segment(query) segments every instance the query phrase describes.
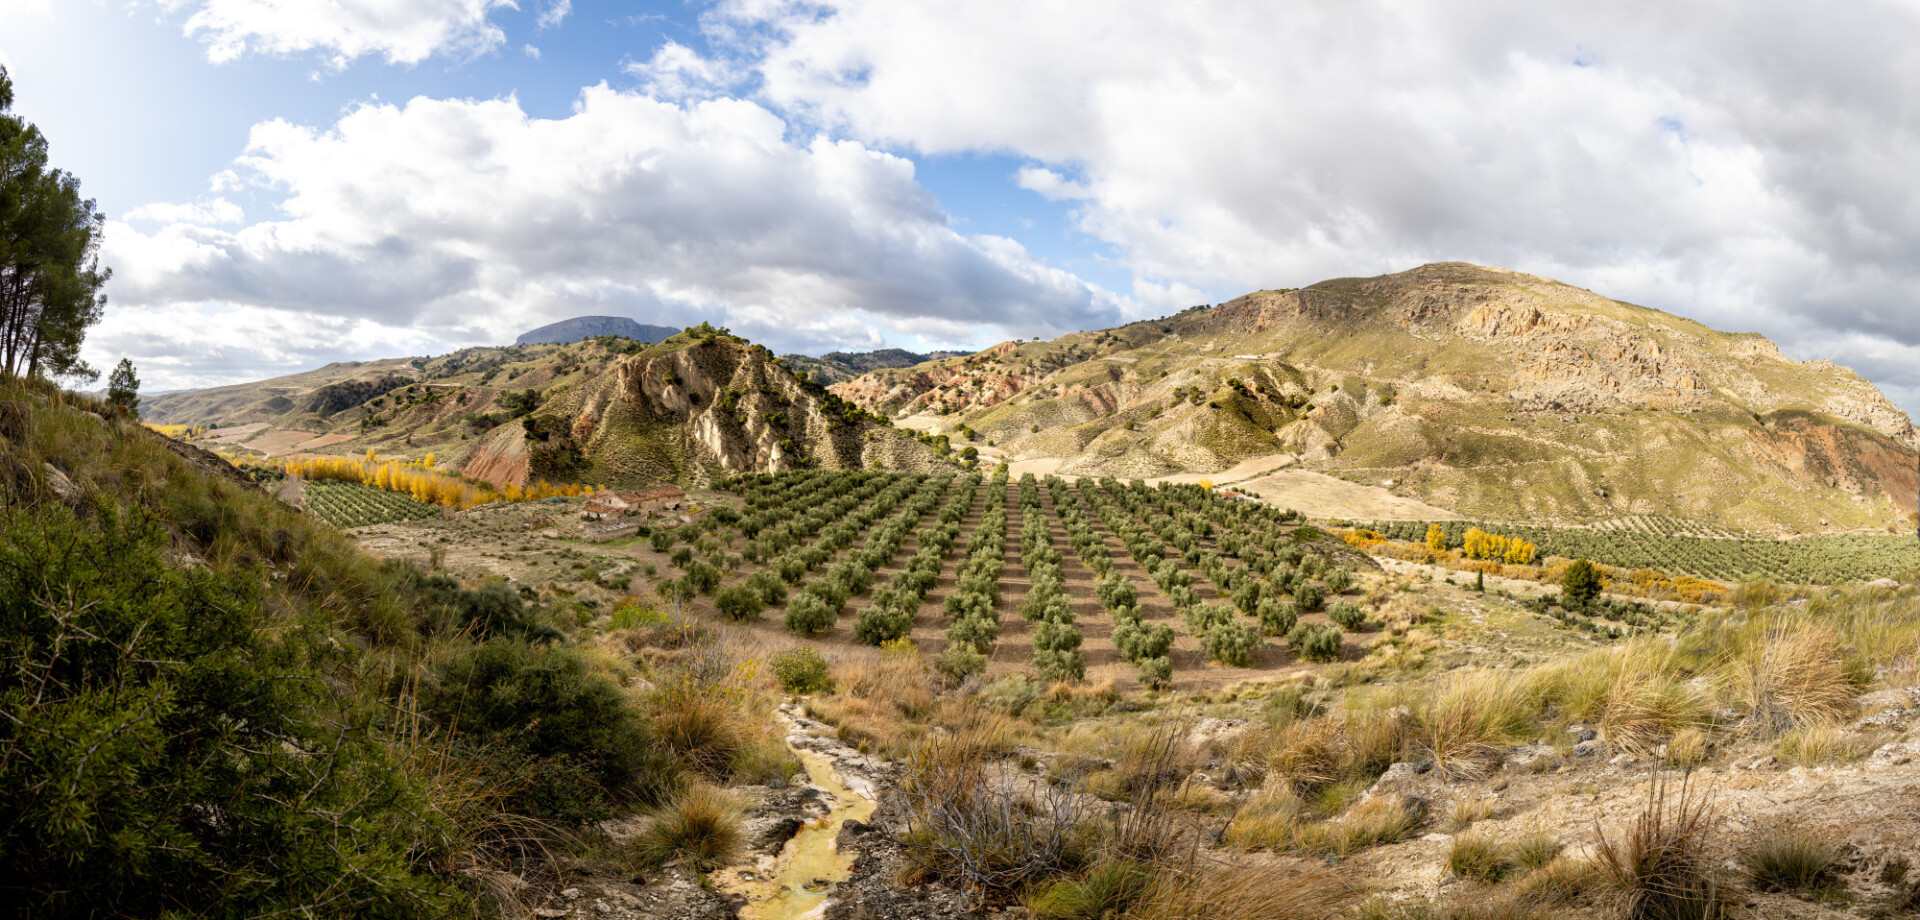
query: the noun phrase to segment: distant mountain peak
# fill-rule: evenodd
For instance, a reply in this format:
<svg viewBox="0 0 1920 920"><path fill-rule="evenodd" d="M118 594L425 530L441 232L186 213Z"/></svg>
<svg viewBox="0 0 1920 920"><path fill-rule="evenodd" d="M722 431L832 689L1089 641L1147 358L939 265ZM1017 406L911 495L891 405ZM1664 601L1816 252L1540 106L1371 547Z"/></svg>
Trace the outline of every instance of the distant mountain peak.
<svg viewBox="0 0 1920 920"><path fill-rule="evenodd" d="M515 345L546 344L569 344L598 336L615 335L646 342L659 342L683 330L677 328L643 324L627 317L607 316L581 316L560 321L525 332L515 340Z"/></svg>

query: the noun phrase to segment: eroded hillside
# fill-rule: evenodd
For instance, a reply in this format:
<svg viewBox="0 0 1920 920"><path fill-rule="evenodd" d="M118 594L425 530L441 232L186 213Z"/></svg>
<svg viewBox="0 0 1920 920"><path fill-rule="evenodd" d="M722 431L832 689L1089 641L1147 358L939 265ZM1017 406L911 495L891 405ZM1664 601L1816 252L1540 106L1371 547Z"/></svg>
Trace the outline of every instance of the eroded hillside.
<svg viewBox="0 0 1920 920"><path fill-rule="evenodd" d="M977 355L870 373L832 390L875 411L936 417L939 430L973 431L980 442L1018 458L1055 460L1061 474L1142 476L1218 471L1257 457L1286 454L1312 469L1482 518L1582 522L1633 514L1674 514L1748 529L1805 531L1888 526L1914 510L1916 434L1910 419L1871 384L1831 362L1793 362L1760 335L1727 333L1536 276L1455 262L1377 278L1332 280L1299 290L1264 291L1160 320L1033 343L1005 343Z"/></svg>

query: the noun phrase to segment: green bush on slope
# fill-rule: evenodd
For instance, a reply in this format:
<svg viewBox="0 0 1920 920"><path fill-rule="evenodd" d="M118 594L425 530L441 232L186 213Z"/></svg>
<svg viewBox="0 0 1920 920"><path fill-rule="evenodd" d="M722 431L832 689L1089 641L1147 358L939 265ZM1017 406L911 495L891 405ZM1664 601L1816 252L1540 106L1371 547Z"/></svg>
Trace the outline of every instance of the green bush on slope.
<svg viewBox="0 0 1920 920"><path fill-rule="evenodd" d="M310 916L421 916L448 912L450 886L422 871L446 835L425 816L423 795L396 766L364 721L340 710L320 675L332 647L316 629L265 631L259 573L171 568L168 533L145 515L101 507L82 519L63 506L0 507L0 656L9 662L0 679L0 828L0 887L30 914L255 916L293 907Z"/></svg>

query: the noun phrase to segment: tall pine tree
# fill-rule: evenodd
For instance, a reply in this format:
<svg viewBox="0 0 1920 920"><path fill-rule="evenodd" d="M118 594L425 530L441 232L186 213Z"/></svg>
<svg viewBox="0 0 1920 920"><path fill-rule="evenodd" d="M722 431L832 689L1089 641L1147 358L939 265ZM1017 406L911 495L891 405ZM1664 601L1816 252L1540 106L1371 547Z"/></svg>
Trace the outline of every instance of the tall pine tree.
<svg viewBox="0 0 1920 920"><path fill-rule="evenodd" d="M80 359L79 351L87 329L99 320L106 299L99 292L111 273L99 265L98 254L104 221L93 200L81 198L78 178L49 166L47 140L34 125L11 113L14 92L7 70L0 66L0 375L97 378L99 374Z"/></svg>

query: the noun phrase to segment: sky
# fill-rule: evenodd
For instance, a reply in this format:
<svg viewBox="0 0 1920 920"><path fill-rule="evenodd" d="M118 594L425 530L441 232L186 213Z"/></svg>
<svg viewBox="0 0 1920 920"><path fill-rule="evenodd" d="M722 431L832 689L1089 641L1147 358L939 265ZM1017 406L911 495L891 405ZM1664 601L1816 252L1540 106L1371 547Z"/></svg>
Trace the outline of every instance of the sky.
<svg viewBox="0 0 1920 920"><path fill-rule="evenodd" d="M107 217L108 311L84 353L99 368L132 356L149 391L254 380L341 360L425 354L510 341L521 331L569 316L607 313L670 326L712 321L783 351L967 347L1117 324L1247 293L1456 259L1532 272L1730 330L1766 333L1791 357L1848 364L1920 415L1920 205L1911 175L1920 158L1920 1L1552 4L1514 0L1277 2L995 0L0 0L0 60L14 76L17 112L37 123Z"/></svg>

